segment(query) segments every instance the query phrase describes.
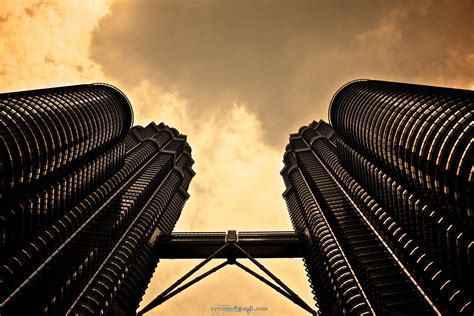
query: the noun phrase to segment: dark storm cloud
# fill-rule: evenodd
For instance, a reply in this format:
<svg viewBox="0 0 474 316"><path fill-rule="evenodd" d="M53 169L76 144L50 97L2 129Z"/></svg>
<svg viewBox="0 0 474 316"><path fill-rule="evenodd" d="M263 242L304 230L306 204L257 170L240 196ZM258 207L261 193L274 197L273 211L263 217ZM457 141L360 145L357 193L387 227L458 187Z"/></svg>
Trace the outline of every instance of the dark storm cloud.
<svg viewBox="0 0 474 316"><path fill-rule="evenodd" d="M474 1L468 1L312 1L181 1L117 2L113 4L111 15L103 19L95 33L91 55L103 68L104 72L129 87L145 79L158 86L174 90L189 100L188 111L192 118L204 119L208 114L226 110L233 102L244 103L261 121L266 140L271 144L281 146L289 133L313 119L326 118L328 101L339 86L349 80L363 77L465 87L472 85L474 70Z"/></svg>

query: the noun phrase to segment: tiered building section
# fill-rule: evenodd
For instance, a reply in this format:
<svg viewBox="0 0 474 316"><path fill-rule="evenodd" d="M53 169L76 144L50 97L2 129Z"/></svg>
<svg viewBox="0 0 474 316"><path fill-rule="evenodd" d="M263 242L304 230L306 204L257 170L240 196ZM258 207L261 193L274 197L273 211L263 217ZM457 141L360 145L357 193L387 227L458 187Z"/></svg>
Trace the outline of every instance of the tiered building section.
<svg viewBox="0 0 474 316"><path fill-rule="evenodd" d="M312 314L335 315L438 315L473 314L474 206L474 95L472 91L365 80L345 84L334 96L329 109L330 124L315 121L291 135L284 157L285 166L281 172L286 188L284 195L295 232L285 232L171 233L188 197L187 190L193 176L191 150L184 135L162 123L131 127L133 114L127 98L114 87L98 84L30 91L0 95L0 204L0 315L102 315L129 315L135 313L159 258L200 258L204 260L158 296L140 312L146 312L228 264L238 266ZM254 258L278 258L303 256L316 301L315 310ZM184 284L180 285L214 257L228 260ZM271 279L266 278L239 262L240 257L249 259Z"/></svg>
<svg viewBox="0 0 474 316"><path fill-rule="evenodd" d="M187 190L193 176L191 150L184 137L175 129L163 124L131 127L133 119L132 109L126 97L117 89L107 85L93 84L5 94L0 95L1 127L2 134L0 143L2 175L1 184L0 238L2 250L0 266L0 309L2 315L21 315L108 314L125 315L134 314L158 261L153 249L154 241L160 233L171 233L188 196Z"/></svg>
<svg viewBox="0 0 474 316"><path fill-rule="evenodd" d="M332 126L322 121L301 128L297 134L292 134L284 158L285 166L282 173L287 189L284 194L295 230L306 233L309 240L309 249L305 261L316 298L323 313L334 314L358 314L363 313L417 315L472 313L473 279L473 178L474 93L470 91L375 81L362 80L350 83L339 90L333 98L329 113Z"/></svg>

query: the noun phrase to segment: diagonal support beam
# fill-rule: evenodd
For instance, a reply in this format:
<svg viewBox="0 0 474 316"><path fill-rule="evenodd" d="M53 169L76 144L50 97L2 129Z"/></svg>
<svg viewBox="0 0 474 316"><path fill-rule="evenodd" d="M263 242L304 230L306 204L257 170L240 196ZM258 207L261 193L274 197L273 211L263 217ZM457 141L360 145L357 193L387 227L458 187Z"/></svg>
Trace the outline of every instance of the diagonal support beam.
<svg viewBox="0 0 474 316"><path fill-rule="evenodd" d="M261 270L266 274L279 285L292 297L292 301L293 301L305 309L309 311L315 315L317 313L308 305L294 292L264 266L249 254L241 247L236 243L231 244L241 252L249 259Z"/></svg>
<svg viewBox="0 0 474 316"><path fill-rule="evenodd" d="M195 251L198 257L203 254L210 254L207 258L200 263L179 279L154 299L137 314L142 315L173 297L194 284L229 264L234 264L246 272L250 274L269 286L293 302L313 315L319 314L314 310L287 286L264 266L256 260L252 254L262 257L284 257L288 255L291 257L301 256L304 248L305 242L300 235L291 232L247 233L236 234L236 231L228 231L227 235L220 233L188 233L172 235L171 238L178 238L181 240L174 244L167 241L168 236L164 236L161 242L157 242L158 249L168 247L167 253L172 255L171 258L185 258L178 255L183 249L179 249L183 244L185 248L184 252ZM210 261L216 258L227 258L227 261L220 264L181 286L179 285ZM277 285L267 279L249 268L236 261L237 258L246 258L250 260L262 271L274 281ZM158 256L161 258L167 257L163 253L158 252ZM221 246L214 252L211 247ZM251 253L240 246L249 247ZM297 252L288 249L297 249Z"/></svg>
<svg viewBox="0 0 474 316"><path fill-rule="evenodd" d="M164 296L165 296L178 286L183 282L189 277L201 268L206 264L212 259L217 256L220 252L227 248L230 244L226 243L218 249L203 261L197 265L197 266L192 269L163 292L159 295L138 313L142 314L152 309L162 303L156 304L161 301Z"/></svg>
<svg viewBox="0 0 474 316"><path fill-rule="evenodd" d="M293 296L283 290L265 278L249 268L239 262L237 262L234 264L246 272L250 274L262 282L266 284L290 300L294 303L307 311L313 315L317 315L315 311L313 309L303 302L305 304L303 304L299 301L295 300Z"/></svg>
<svg viewBox="0 0 474 316"><path fill-rule="evenodd" d="M199 276L179 287L173 291L165 295L161 294L155 299L153 300L153 304L154 305L150 306L151 303L139 312L136 314L139 316L143 315L146 312L160 305L169 299L173 297L181 292L187 288L198 282L211 274L219 270L230 263L227 260L211 269Z"/></svg>

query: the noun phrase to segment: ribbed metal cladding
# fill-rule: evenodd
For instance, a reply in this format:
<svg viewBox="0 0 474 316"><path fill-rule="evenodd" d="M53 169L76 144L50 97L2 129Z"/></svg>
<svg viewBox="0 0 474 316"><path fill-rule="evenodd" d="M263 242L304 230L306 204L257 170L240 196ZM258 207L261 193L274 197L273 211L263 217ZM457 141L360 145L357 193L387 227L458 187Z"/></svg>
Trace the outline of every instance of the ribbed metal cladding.
<svg viewBox="0 0 474 316"><path fill-rule="evenodd" d="M436 265L431 264L431 269L438 265L461 285L472 290L472 279L474 275L472 264L474 257L472 239L472 233L465 229L443 214L443 212L429 201L424 201L415 193L410 191L404 186L400 184L355 151L338 138L337 143L338 161L343 169L349 173L360 183L364 184L364 190L371 195L386 210L388 215L397 221L397 225L393 225L391 231L395 232L397 227L404 228L392 236L399 238L402 230L406 231L428 255L419 260L415 260L417 265L426 260L426 264L430 263L429 258L435 259ZM432 273L437 279L441 274ZM413 254L420 251L416 250Z"/></svg>
<svg viewBox="0 0 474 316"><path fill-rule="evenodd" d="M3 174L0 180L0 189L2 198L8 198L12 194L27 186L39 181L46 181L57 176L66 169L76 167L82 162L110 149L126 136L132 124L133 115L130 103L124 95L117 89L112 86L101 84L82 85L0 94L1 136L0 149Z"/></svg>
<svg viewBox="0 0 474 316"><path fill-rule="evenodd" d="M1 135L0 144L0 163L2 174L0 181L0 201L3 205L0 217L0 249L5 253L10 253L12 249L21 247L35 235L57 219L100 185L123 165L125 154L125 145L120 142L129 131L133 118L131 106L126 97L116 88L103 84L83 85L0 94Z"/></svg>
<svg viewBox="0 0 474 316"><path fill-rule="evenodd" d="M308 235L309 243L308 254L304 259L317 305L323 314L345 313L354 314L360 314L369 313L371 306L352 268L339 243L335 234L328 221L327 216L316 199L298 165L296 151L303 149L303 143L296 140L288 147L284 157L285 167L282 171L282 175L286 179L287 187L284 196L290 211L290 217L297 232L303 232Z"/></svg>
<svg viewBox="0 0 474 316"><path fill-rule="evenodd" d="M132 120L132 110L125 96L118 89L102 84L94 84L7 94L4 99L21 101L2 121L2 154L6 152L21 156L23 160L12 162L11 188L2 188L2 194L10 206L0 213L1 240L4 246L0 260L0 314L5 315L23 315L106 314L127 315L134 314L158 261L153 249L154 240L160 232L171 233L189 196L187 190L193 176L191 150L185 136L167 125L151 123L147 127L136 126L129 131ZM37 170L38 177L24 180L24 169ZM18 119L25 125L30 115L38 121L29 129L24 125L16 126ZM27 162L48 157L32 167Z"/></svg>
<svg viewBox="0 0 474 316"><path fill-rule="evenodd" d="M359 314L363 313L417 315L472 313L472 283L456 277L461 272L469 281L469 249L462 235L448 234L451 230L468 234L451 224L448 231L433 207L422 203L414 193L408 191L344 143L329 125L321 121L302 127L297 134L292 134L284 156L285 165L282 174L286 188L284 195L295 231L304 231L309 237L308 253L305 262L316 300L323 314ZM338 275L342 271L359 290L344 298L344 287L347 283ZM453 237L463 242L451 249ZM354 300L360 309L352 310ZM440 252L449 257L443 259ZM324 247L330 247L329 251L325 251ZM341 266L332 266L336 262Z"/></svg>
<svg viewBox="0 0 474 316"><path fill-rule="evenodd" d="M195 173L191 168L194 162L191 157L191 147L187 144L185 135L179 134L177 130L161 124L158 126L151 124L145 128L137 128L138 132L129 134L131 138L151 139L160 145L160 150L156 158L158 162L164 159L171 159L172 164L166 168L163 162L154 167L148 165L145 169L149 177L154 177L161 172L167 172L160 184L151 195L146 204L142 207L119 241L68 310L68 314L74 315L91 314L89 315L106 314L128 315L134 314L150 280L157 263L158 259L152 250L158 233L171 233L189 196L187 192L190 182ZM130 198L139 196L137 189L131 190ZM144 181L135 181L138 189L144 185Z"/></svg>
<svg viewBox="0 0 474 316"><path fill-rule="evenodd" d="M352 147L362 154L366 154L371 161L401 182L425 193L427 198L434 197L449 211L451 217L464 224L468 224L472 227L474 219L473 190L474 180L473 171L474 149L472 140L474 136L474 91L368 80L349 83L337 92L332 101L330 108L330 121L336 132Z"/></svg>

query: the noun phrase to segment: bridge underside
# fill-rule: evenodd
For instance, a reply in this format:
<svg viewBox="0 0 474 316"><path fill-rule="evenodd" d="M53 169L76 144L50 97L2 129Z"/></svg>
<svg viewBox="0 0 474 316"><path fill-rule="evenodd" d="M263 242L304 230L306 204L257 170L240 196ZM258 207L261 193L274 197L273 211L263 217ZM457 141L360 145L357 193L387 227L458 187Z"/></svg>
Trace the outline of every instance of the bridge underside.
<svg viewBox="0 0 474 316"><path fill-rule="evenodd" d="M255 258L300 258L304 256L306 243L304 235L289 231L249 232L237 232L233 229L227 232L195 233L172 233L168 235L159 235L154 243L156 254L159 259L205 259L198 264L159 295L140 311L137 315L142 315L161 304L206 277L214 273L227 265L235 265L267 285L312 315L319 315L318 311L314 309L303 300L283 282L260 263ZM228 259L189 281L188 279L210 261L217 258ZM238 261L241 258L249 259L264 275L258 273Z"/></svg>
<svg viewBox="0 0 474 316"><path fill-rule="evenodd" d="M248 254L255 258L303 258L305 251L305 243L304 236L291 231L244 232L238 232L232 231L224 232L173 233L170 235L162 235L158 237L155 245L156 253L160 259L204 259L208 257L227 242L233 242L245 249ZM233 251L233 248L228 248L215 256L215 258L247 258L242 253Z"/></svg>

